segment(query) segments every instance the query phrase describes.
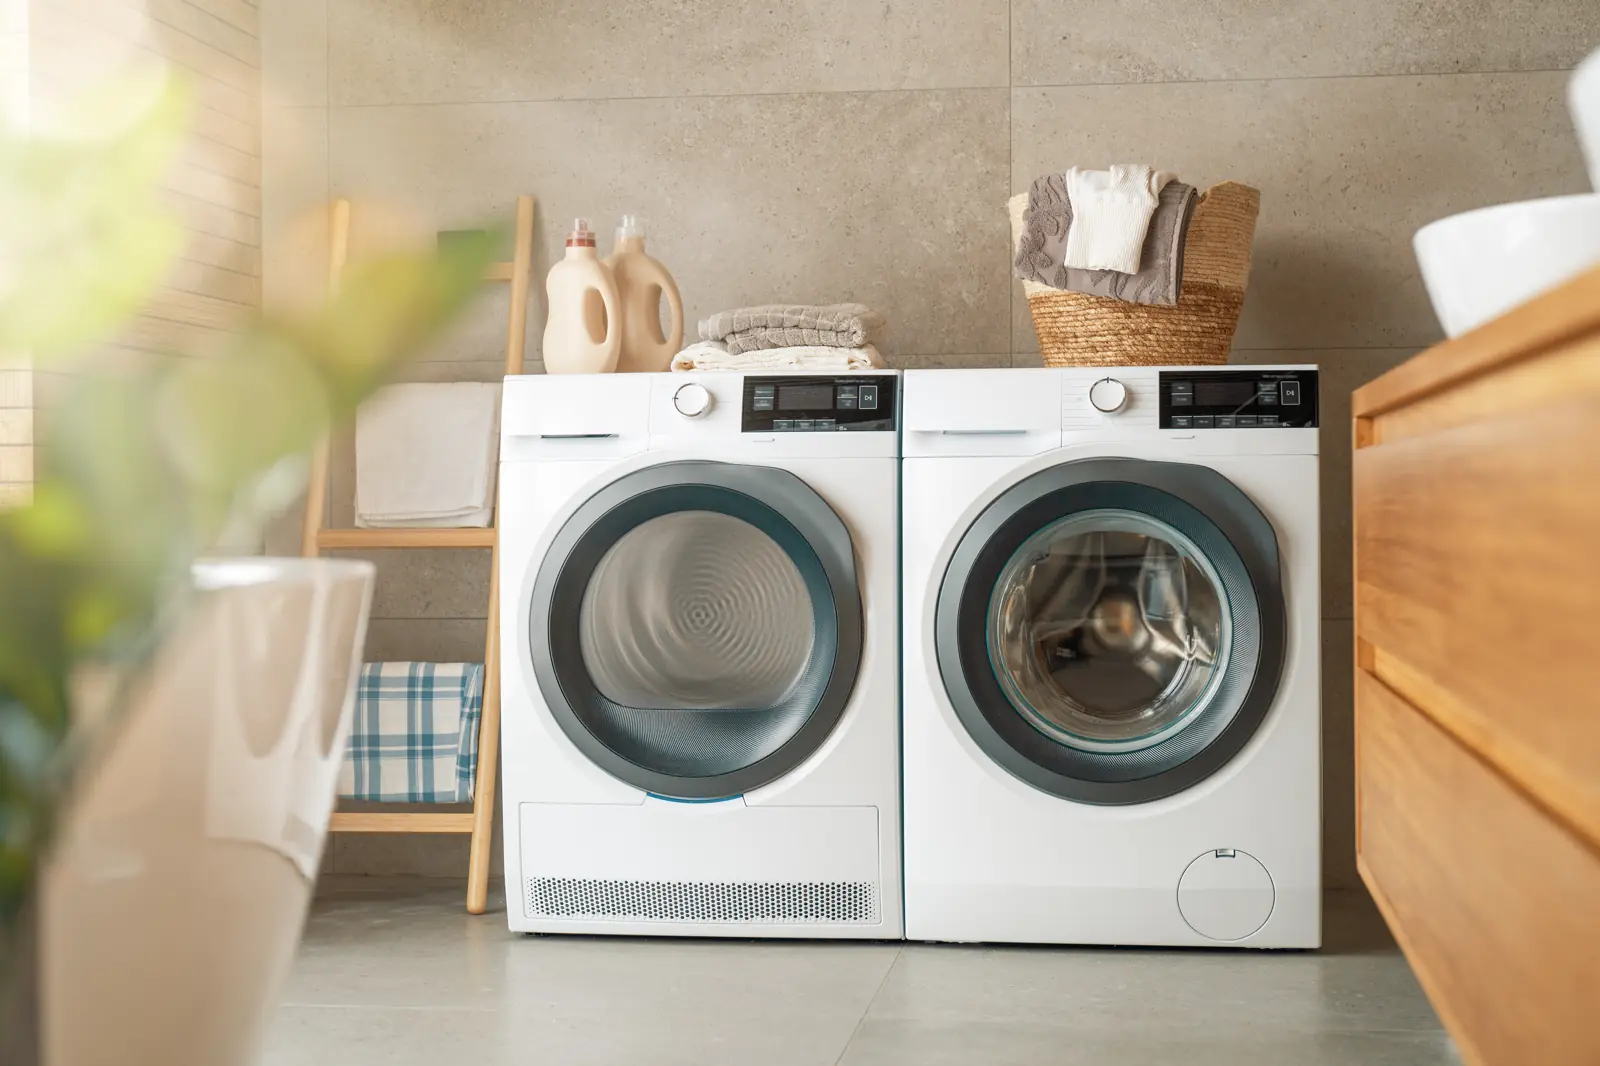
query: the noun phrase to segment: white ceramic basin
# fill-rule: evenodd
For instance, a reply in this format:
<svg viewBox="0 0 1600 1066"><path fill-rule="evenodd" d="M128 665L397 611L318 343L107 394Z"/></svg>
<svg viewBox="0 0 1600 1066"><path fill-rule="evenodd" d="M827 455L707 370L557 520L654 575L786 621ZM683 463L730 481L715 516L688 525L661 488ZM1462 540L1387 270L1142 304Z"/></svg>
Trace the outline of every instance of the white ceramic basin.
<svg viewBox="0 0 1600 1066"><path fill-rule="evenodd" d="M1468 331L1593 266L1600 265L1600 194L1591 193L1526 201L1483 208L1440 219L1418 230L1412 242L1432 305L1447 335L1453 337Z"/></svg>
<svg viewBox="0 0 1600 1066"><path fill-rule="evenodd" d="M291 969L324 846L353 709L375 571L368 561L258 558L203 561L193 568L196 596L153 660L111 745L82 773L41 886L42 1026L47 1066L244 1066L260 1061L259 1038Z"/></svg>
<svg viewBox="0 0 1600 1066"><path fill-rule="evenodd" d="M1580 145L1586 160L1592 187L1600 193L1600 50L1597 50L1576 68L1568 86L1568 101Z"/></svg>

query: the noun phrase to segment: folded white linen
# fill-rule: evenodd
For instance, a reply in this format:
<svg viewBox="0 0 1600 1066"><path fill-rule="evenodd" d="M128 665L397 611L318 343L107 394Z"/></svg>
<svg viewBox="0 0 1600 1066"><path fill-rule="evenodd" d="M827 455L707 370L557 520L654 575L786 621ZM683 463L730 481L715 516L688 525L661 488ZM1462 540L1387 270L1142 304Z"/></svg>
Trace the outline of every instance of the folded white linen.
<svg viewBox="0 0 1600 1066"><path fill-rule="evenodd" d="M1069 268L1115 271L1132 275L1140 270L1143 243L1162 188L1176 177L1143 164L1118 164L1105 171L1071 168L1064 174L1072 215L1065 246L1064 263Z"/></svg>
<svg viewBox="0 0 1600 1066"><path fill-rule="evenodd" d="M486 527L492 518L497 450L499 383L404 384L385 388L358 411L356 433L356 526L382 528L415 526Z"/></svg>
<svg viewBox="0 0 1600 1066"><path fill-rule="evenodd" d="M730 352L724 343L716 341L701 341L687 347L674 357L671 367L673 372L708 371L806 370L844 372L882 368L884 364L880 352L872 345L856 348L842 348L827 346L808 346L762 349L736 353Z"/></svg>

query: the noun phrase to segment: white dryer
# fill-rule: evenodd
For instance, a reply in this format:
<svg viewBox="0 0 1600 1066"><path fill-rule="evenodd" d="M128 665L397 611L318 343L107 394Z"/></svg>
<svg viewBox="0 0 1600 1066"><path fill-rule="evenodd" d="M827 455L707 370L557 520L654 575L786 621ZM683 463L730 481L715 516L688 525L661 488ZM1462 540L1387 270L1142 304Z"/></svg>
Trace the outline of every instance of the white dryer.
<svg viewBox="0 0 1600 1066"><path fill-rule="evenodd" d="M898 374L637 374L516 377L504 386L500 488L503 784L508 917L513 931L671 935L896 938L902 934L899 815Z"/></svg>
<svg viewBox="0 0 1600 1066"><path fill-rule="evenodd" d="M1313 366L909 371L903 381L904 797L907 937L928 940L1309 948L1320 944L1320 737L1317 374Z"/></svg>

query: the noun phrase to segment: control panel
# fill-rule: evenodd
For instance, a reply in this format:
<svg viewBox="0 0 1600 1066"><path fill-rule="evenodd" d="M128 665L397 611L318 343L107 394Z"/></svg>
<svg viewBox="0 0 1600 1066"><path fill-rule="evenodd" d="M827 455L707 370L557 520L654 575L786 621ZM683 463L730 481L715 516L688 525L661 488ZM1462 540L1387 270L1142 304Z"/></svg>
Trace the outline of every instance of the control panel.
<svg viewBox="0 0 1600 1066"><path fill-rule="evenodd" d="M744 380L741 428L743 432L799 432L894 431L897 425L898 375L859 373L845 375L747 375Z"/></svg>
<svg viewBox="0 0 1600 1066"><path fill-rule="evenodd" d="M1316 369L1275 370L1267 369L1230 368L1162 371L1159 376L1159 427L1167 429L1309 428L1318 426L1318 382Z"/></svg>

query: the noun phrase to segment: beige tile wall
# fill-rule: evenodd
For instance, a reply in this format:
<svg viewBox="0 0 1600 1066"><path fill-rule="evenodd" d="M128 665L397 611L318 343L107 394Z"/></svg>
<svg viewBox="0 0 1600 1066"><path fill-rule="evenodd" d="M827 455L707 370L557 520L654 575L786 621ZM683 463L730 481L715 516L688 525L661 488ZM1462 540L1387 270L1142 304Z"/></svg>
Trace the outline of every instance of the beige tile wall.
<svg viewBox="0 0 1600 1066"><path fill-rule="evenodd" d="M26 361L0 354L0 505L26 497L33 472L38 422L48 422L50 405L85 368L106 369L149 352L199 354L218 347L260 307L260 213L261 203L259 14L255 0L5 0L0 7L0 100L8 120L24 122L42 136L57 130L57 116L82 94L132 69L161 63L190 89L190 129L160 181L161 197L182 228L180 253L155 293L116 337L68 365L40 363L30 374Z"/></svg>
<svg viewBox="0 0 1600 1066"><path fill-rule="evenodd" d="M0 357L0 509L22 503L31 497L34 460L34 382L31 368L21 359Z"/></svg>
<svg viewBox="0 0 1600 1066"><path fill-rule="evenodd" d="M539 274L559 255L567 220L582 213L607 230L623 210L647 216L651 248L676 273L691 317L750 301L865 299L891 318L890 359L905 367L1033 364L1039 357L1025 305L1010 275L1004 199L1040 172L1072 165L1148 159L1203 185L1231 177L1264 190L1252 286L1235 347L1237 362L1315 362L1324 369L1324 565L1327 881L1354 885L1351 785L1348 392L1439 338L1408 247L1411 231L1431 217L1502 200L1581 190L1583 173L1560 99L1565 70L1600 39L1600 5L1572 0L1348 0L1142 0L1100 5L1054 0L805 0L773 5L535 0L280 0L263 11L266 290L269 300L312 289L320 275L326 198L352 196L376 219L425 233L503 215L518 192L538 196ZM379 657L473 658L482 638L483 560L444 563L397 552L388 560L368 654ZM412 375L430 381L496 376L504 306L492 302ZM460 842L363 842L335 852L334 869L461 871ZM536 368L542 311L536 304L528 360ZM349 499L348 462L336 472L335 495Z"/></svg>
<svg viewBox="0 0 1600 1066"><path fill-rule="evenodd" d="M33 476L34 406L34 383L30 362L20 353L0 352L0 510L31 498ZM28 0L0 0L0 121L9 129L27 128L30 120L32 48Z"/></svg>
<svg viewBox="0 0 1600 1066"><path fill-rule="evenodd" d="M155 296L116 338L115 353L146 352L202 354L219 348L261 305L260 233L261 195L259 11L252 0L31 0L33 107L44 114L125 67L159 60L186 83L191 93L190 127L173 163L160 179L163 199L183 228L183 244L178 258Z"/></svg>

